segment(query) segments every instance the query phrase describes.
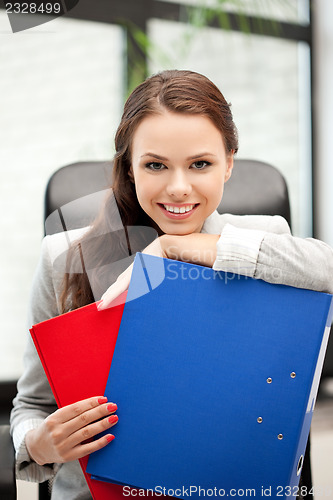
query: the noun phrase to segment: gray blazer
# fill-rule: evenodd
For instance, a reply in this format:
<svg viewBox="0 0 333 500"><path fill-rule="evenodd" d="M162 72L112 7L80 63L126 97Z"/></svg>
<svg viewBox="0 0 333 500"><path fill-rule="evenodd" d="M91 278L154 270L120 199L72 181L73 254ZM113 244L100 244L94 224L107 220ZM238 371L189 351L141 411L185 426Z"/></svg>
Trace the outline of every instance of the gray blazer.
<svg viewBox="0 0 333 500"><path fill-rule="evenodd" d="M201 232L221 235L217 245L217 256L213 269L242 274L274 283L278 283L325 292L333 293L333 250L327 244L311 238L303 239L291 236L289 227L285 220L279 216L236 216L214 212L205 222ZM62 464L52 464L40 466L30 459L25 446L25 435L27 431L40 425L41 421L57 409L56 403L31 338L29 334L24 357L24 372L18 383L18 392L11 415L11 427L16 453L17 478L31 481L40 482L54 477L52 500L83 500L91 497L78 461ZM73 241L81 236L88 228L77 230L45 237L43 241L40 260L34 277L31 294L29 311L28 326L56 316L60 314L59 303L64 269L56 258L68 250L68 241Z"/></svg>

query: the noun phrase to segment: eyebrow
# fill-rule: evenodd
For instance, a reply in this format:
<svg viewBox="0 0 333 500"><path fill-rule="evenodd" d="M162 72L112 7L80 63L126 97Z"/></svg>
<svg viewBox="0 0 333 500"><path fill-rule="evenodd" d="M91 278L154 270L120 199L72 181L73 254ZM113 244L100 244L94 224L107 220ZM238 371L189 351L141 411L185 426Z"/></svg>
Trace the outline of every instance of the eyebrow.
<svg viewBox="0 0 333 500"><path fill-rule="evenodd" d="M193 160L207 156L211 156L215 157L217 156L212 153L208 152L201 152L203 153L196 154L185 159L188 161L189 160ZM155 153L148 152L144 154L140 156L140 158L148 156L151 157L155 158L159 160L166 161L169 159L165 157L160 155L155 154Z"/></svg>

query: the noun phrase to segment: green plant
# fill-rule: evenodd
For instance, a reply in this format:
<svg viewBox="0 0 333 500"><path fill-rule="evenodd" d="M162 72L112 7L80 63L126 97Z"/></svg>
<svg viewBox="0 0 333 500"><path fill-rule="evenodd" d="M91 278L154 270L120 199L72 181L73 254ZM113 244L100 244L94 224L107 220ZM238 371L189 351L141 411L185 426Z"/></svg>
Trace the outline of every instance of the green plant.
<svg viewBox="0 0 333 500"><path fill-rule="evenodd" d="M175 67L175 57L171 54L176 52L178 56L184 57L190 49L193 39L202 30L210 26L229 31L234 28L249 36L252 32L263 33L269 30L276 36L280 34L280 21L276 20L272 12L282 11L294 15L297 11L297 3L293 0L193 0L192 4L183 4L180 10L180 18L175 20L184 24L184 29L181 36L177 41L176 50L173 45L169 51L164 50L144 31L133 23L123 20L121 24L125 27L127 34L128 68L127 81L127 93L131 92L148 74L148 67L151 62L157 62L164 67Z"/></svg>

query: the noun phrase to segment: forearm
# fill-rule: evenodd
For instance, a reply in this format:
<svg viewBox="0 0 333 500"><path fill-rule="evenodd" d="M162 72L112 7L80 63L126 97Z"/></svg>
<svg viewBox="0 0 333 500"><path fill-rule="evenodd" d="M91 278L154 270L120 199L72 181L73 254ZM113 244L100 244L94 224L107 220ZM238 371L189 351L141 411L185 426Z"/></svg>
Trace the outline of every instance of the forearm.
<svg viewBox="0 0 333 500"><path fill-rule="evenodd" d="M164 252L164 256L168 258L185 262L189 262L209 267L212 267L216 259L217 250L216 245L221 235L211 234L194 233L192 234L183 236L167 235L163 235L160 239L161 245Z"/></svg>
<svg viewBox="0 0 333 500"><path fill-rule="evenodd" d="M27 330L27 343L24 355L24 371L18 383L18 393L14 400L11 415L11 431L16 452L16 467L17 477L21 479L40 482L50 478L54 475L55 470L53 466L41 467L30 459L25 442L26 433L38 427L48 415L56 410L57 406L48 381L29 332ZM28 321L28 329L31 325L55 316L59 313L53 283L53 274L51 261L49 257L47 237L43 240L41 256L34 277L30 298Z"/></svg>
<svg viewBox="0 0 333 500"><path fill-rule="evenodd" d="M281 235L267 234L263 240L258 257L257 267L255 277L271 282L282 283L287 285L329 293L333 293L333 249L321 241L310 238L304 239L293 237L289 235Z"/></svg>
<svg viewBox="0 0 333 500"><path fill-rule="evenodd" d="M227 225L223 230L217 245L217 258L213 269L241 274L273 283L282 284L324 292L333 293L333 249L324 243L311 238L305 239L294 237L287 233L283 234L277 234L265 231L241 228Z"/></svg>

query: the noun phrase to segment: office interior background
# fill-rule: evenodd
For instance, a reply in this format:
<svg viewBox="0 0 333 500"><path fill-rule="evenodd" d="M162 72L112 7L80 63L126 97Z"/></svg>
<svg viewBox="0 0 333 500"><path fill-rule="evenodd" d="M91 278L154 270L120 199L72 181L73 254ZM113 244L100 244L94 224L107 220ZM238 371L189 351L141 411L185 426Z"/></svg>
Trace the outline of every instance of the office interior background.
<svg viewBox="0 0 333 500"><path fill-rule="evenodd" d="M130 88L144 75L168 68L190 69L205 74L217 84L231 104L240 139L239 157L266 161L278 168L287 180L291 204L292 227L294 235L304 237L316 236L333 246L333 149L333 4L331 0L249 0L224 2L216 0L131 0L93 1L82 0L65 16L31 29L13 34L5 10L0 8L0 172L1 233L0 260L1 290L0 380L16 380L22 371L22 357L27 331L26 321L29 291L43 236L43 199L47 180L57 168L76 161L112 159L113 137L121 115L123 102ZM202 7L214 5L227 14L212 21L204 20ZM333 432L328 440L321 435L322 442L333 455ZM315 471L317 482L333 481L322 472ZM137 24L139 31L127 32L132 22ZM138 33L144 47L137 47Z"/></svg>

